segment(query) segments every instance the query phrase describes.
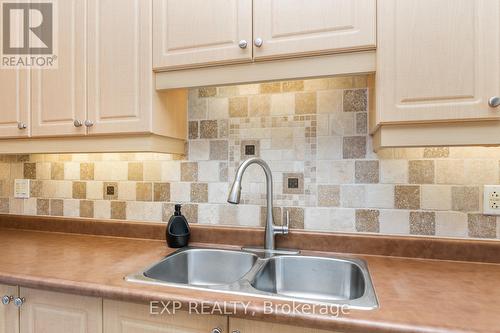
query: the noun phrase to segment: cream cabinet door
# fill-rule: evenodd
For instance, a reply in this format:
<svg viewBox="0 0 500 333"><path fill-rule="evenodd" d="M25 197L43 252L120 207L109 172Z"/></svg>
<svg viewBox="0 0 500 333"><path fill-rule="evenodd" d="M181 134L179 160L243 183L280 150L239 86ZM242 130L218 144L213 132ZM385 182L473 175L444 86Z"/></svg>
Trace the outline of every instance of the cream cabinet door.
<svg viewBox="0 0 500 333"><path fill-rule="evenodd" d="M153 30L154 40L154 68L170 69L222 63L252 61L252 0L153 0L154 12L154 26ZM246 41L247 45L239 45L240 41Z"/></svg>
<svg viewBox="0 0 500 333"><path fill-rule="evenodd" d="M56 17L58 25L58 47L57 51L58 61L58 69L32 69L32 136L82 135L86 134L86 127L82 125L86 119L86 37L87 0L65 0L58 2L58 13ZM82 126L78 127L73 124L75 120L81 121Z"/></svg>
<svg viewBox="0 0 500 333"><path fill-rule="evenodd" d="M30 85L29 87L30 75L29 70L25 69L0 69L0 137L5 138L26 137L30 135L30 102L29 98L30 92ZM20 130L19 125L24 125Z"/></svg>
<svg viewBox="0 0 500 333"><path fill-rule="evenodd" d="M25 288L20 288L21 297L25 297L25 302L20 309L20 333L35 333L39 332L62 333L102 333L102 299L90 297L58 293Z"/></svg>
<svg viewBox="0 0 500 333"><path fill-rule="evenodd" d="M18 308L13 305L15 304L11 303L7 305L0 304L0 333L19 333L19 315ZM19 290L17 286L0 285L0 298L6 296L10 296L15 297L19 294Z"/></svg>
<svg viewBox="0 0 500 333"><path fill-rule="evenodd" d="M258 59L267 58L317 54L338 52L342 51L375 48L376 42L376 0L254 0L254 40L261 39L263 45L254 47L254 58Z"/></svg>
<svg viewBox="0 0 500 333"><path fill-rule="evenodd" d="M500 40L499 19L500 1L480 0L475 1L467 0L384 0L378 2L378 37L376 82L377 96L377 115L376 124L387 123L500 118L500 110L488 107L488 99L493 96L500 96L499 81L500 77L499 66L500 59L499 46Z"/></svg>
<svg viewBox="0 0 500 333"><path fill-rule="evenodd" d="M89 11L88 16L89 27L88 36L88 118L94 125L88 128L89 134L142 133L151 131L153 82L152 63L152 43L151 39L152 21L152 1L138 0L88 0Z"/></svg>
<svg viewBox="0 0 500 333"><path fill-rule="evenodd" d="M240 319L234 318L229 318L229 332L252 333L334 333L334 331L328 330L323 330L306 328L302 327L285 325L263 322Z"/></svg>
<svg viewBox="0 0 500 333"><path fill-rule="evenodd" d="M211 333L215 328L219 328L223 333L227 332L227 317L223 316L189 314L188 312L176 311L175 314L150 314L150 307L145 305L114 301L104 300L104 333L135 333L139 332L144 333ZM156 310L161 311L161 306Z"/></svg>

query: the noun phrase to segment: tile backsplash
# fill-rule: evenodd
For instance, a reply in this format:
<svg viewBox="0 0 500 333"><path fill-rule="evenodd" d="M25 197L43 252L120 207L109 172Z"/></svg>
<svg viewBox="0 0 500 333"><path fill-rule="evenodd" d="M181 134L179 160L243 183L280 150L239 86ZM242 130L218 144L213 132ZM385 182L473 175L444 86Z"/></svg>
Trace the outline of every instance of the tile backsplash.
<svg viewBox="0 0 500 333"><path fill-rule="evenodd" d="M500 238L500 218L482 215L482 184L500 184L500 147L456 147L389 149L374 153L367 129L368 90L366 75L331 78L191 89L189 93L189 138L185 156L146 153L142 154L80 154L0 156L0 213L36 215L70 216L151 221L168 221L176 202L184 203L183 212L191 223L258 226L263 224L265 215L265 176L258 166L250 166L243 180L242 205L226 204L229 187L238 166L246 158L257 156L267 161L273 170L274 184L275 220L280 224L287 209L290 214L292 227L311 230L435 236L485 238ZM31 179L31 199L13 199L13 180L17 178Z"/></svg>

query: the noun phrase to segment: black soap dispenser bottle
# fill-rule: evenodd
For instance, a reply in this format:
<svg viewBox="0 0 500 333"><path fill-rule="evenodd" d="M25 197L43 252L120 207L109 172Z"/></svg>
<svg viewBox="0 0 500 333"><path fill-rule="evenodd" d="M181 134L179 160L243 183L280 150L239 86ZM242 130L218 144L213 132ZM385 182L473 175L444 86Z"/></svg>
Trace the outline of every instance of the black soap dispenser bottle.
<svg viewBox="0 0 500 333"><path fill-rule="evenodd" d="M189 241L190 235L190 229L186 218L182 215L181 210L181 205L176 203L174 213L169 220L167 227L166 236L167 242L169 247L174 248L179 248L187 246Z"/></svg>

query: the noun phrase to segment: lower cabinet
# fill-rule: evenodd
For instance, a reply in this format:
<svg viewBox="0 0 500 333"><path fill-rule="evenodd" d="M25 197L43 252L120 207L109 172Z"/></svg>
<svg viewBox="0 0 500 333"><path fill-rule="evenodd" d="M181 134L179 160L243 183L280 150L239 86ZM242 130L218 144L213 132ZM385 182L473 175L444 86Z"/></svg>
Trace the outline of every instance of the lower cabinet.
<svg viewBox="0 0 500 333"><path fill-rule="evenodd" d="M19 317L17 308L10 304L14 300L12 299L18 295L18 287L5 285L0 285L0 297L2 297L2 304L0 304L0 333L19 333Z"/></svg>
<svg viewBox="0 0 500 333"><path fill-rule="evenodd" d="M293 326L263 322L247 320L235 318L229 318L229 328L228 332L233 333L334 333L336 332L323 330L307 328L297 326Z"/></svg>

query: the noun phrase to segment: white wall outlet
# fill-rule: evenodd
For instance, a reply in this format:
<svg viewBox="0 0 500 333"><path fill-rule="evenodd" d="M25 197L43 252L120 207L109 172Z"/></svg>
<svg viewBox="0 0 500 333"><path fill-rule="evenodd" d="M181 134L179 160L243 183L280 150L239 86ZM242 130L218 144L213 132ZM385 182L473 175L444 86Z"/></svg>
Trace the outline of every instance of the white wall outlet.
<svg viewBox="0 0 500 333"><path fill-rule="evenodd" d="M487 215L500 215L500 185L485 185L484 188L483 213Z"/></svg>
<svg viewBox="0 0 500 333"><path fill-rule="evenodd" d="M30 198L30 180L28 179L15 179L14 188L14 197L17 198L27 199Z"/></svg>

